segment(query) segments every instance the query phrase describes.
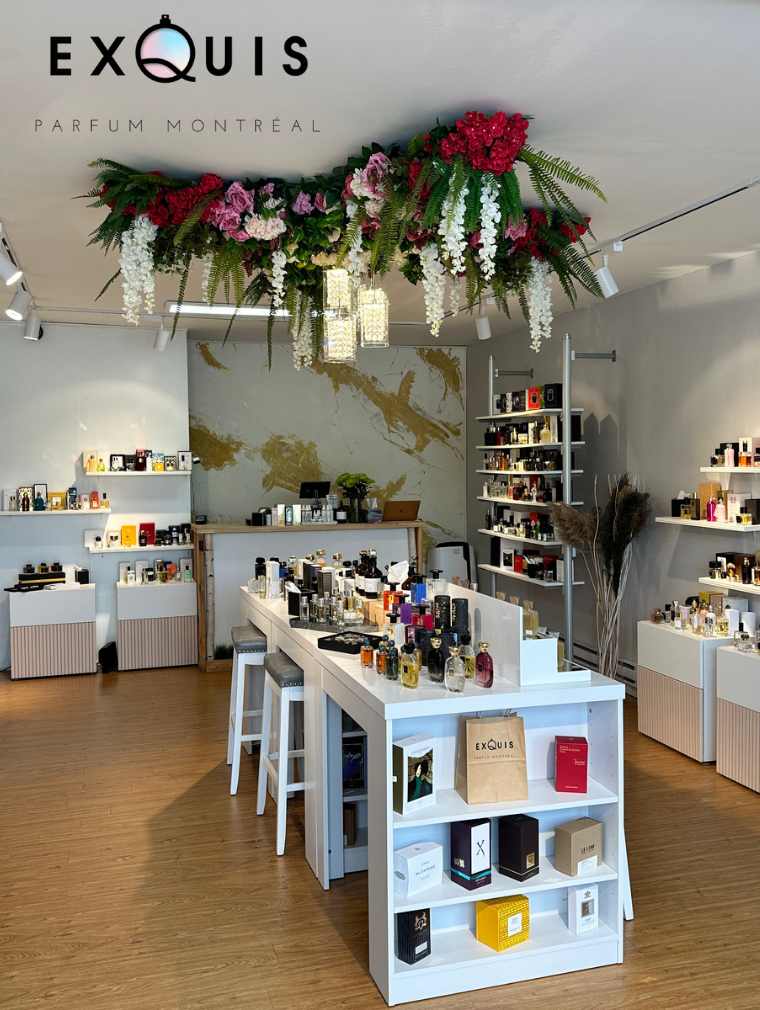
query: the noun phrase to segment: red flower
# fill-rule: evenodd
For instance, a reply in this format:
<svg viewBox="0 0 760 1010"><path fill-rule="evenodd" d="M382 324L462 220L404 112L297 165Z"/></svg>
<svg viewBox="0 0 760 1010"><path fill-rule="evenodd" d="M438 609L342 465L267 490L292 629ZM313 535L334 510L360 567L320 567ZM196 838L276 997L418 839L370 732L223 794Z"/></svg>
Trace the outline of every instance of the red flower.
<svg viewBox="0 0 760 1010"><path fill-rule="evenodd" d="M590 224L590 217L585 217L582 223L578 223L562 222L559 226L559 231L572 243L576 242L583 235L587 232Z"/></svg>
<svg viewBox="0 0 760 1010"><path fill-rule="evenodd" d="M476 230L470 234L468 241L469 246L474 249L477 249L481 244L481 234L480 230Z"/></svg>
<svg viewBox="0 0 760 1010"><path fill-rule="evenodd" d="M207 194L223 187L223 181L217 174L207 173L201 177L197 189L204 195L208 195Z"/></svg>
<svg viewBox="0 0 760 1010"><path fill-rule="evenodd" d="M481 112L469 112L462 118L456 121L455 128L440 142L440 154L446 162L460 154L470 166L478 170L491 172L497 176L512 170L515 159L526 142L529 121L519 113L508 117L501 110L489 118Z"/></svg>
<svg viewBox="0 0 760 1010"><path fill-rule="evenodd" d="M423 167L423 162L419 159L412 159L409 163L407 173L407 184L410 191L413 191ZM430 195L430 186L424 183L418 194L420 203L425 203Z"/></svg>

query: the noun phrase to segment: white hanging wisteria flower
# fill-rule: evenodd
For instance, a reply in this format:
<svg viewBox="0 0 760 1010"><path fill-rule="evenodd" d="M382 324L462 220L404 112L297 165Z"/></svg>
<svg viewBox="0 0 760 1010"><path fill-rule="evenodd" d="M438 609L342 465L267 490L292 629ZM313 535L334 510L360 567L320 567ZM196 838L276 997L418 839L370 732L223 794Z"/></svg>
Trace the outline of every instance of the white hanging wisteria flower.
<svg viewBox="0 0 760 1010"><path fill-rule="evenodd" d="M209 253L204 256L201 261L201 299L205 304L210 304L210 293L209 288L213 259L213 255Z"/></svg>
<svg viewBox="0 0 760 1010"><path fill-rule="evenodd" d="M311 365L313 358L312 329L312 309L311 300L307 298L302 312L296 312L290 322L290 332L292 339L293 367L297 370Z"/></svg>
<svg viewBox="0 0 760 1010"><path fill-rule="evenodd" d="M354 283L358 284L365 268L366 262L366 258L363 252L363 239L361 227L358 227L346 256L348 272ZM350 222L355 216L358 210L357 204L350 200L346 205L346 215Z"/></svg>
<svg viewBox="0 0 760 1010"><path fill-rule="evenodd" d="M424 246L420 253L420 257L422 269L422 282L424 293L426 320L430 327L431 336L438 336L444 315L444 307L446 280L446 272L439 258L437 245L432 242Z"/></svg>
<svg viewBox="0 0 760 1010"><path fill-rule="evenodd" d="M154 311L155 280L154 275L153 243L158 230L146 215L141 215L135 218L122 237L119 262L122 280L123 296L123 316L128 322L138 325L140 321L140 314L142 310L149 314Z"/></svg>
<svg viewBox="0 0 760 1010"><path fill-rule="evenodd" d="M463 184L458 195L454 200L453 177L448 192L443 203L438 231L451 264L450 269L453 276L461 274L465 270L464 255L467 245L464 224L468 188L467 183Z"/></svg>
<svg viewBox="0 0 760 1010"><path fill-rule="evenodd" d="M458 314L461 306L461 286L459 278L453 278L450 284L449 291L449 311L454 316Z"/></svg>
<svg viewBox="0 0 760 1010"><path fill-rule="evenodd" d="M498 201L498 191L493 177L489 174L484 177L481 189L480 200L481 204L480 217L480 267L483 278L486 282L490 282L495 272L495 257L497 249L497 238L498 228L501 218L501 211Z"/></svg>
<svg viewBox="0 0 760 1010"><path fill-rule="evenodd" d="M530 338L530 346L537 354L540 350L543 340L551 339L551 328L553 319L552 310L551 288L549 280L550 267L545 260L532 259L530 273L526 288L526 302L528 310Z"/></svg>
<svg viewBox="0 0 760 1010"><path fill-rule="evenodd" d="M274 308L280 308L283 304L285 289L285 279L287 260L286 253L282 250L275 250L272 256L272 273L271 280L273 292L273 297L272 301Z"/></svg>

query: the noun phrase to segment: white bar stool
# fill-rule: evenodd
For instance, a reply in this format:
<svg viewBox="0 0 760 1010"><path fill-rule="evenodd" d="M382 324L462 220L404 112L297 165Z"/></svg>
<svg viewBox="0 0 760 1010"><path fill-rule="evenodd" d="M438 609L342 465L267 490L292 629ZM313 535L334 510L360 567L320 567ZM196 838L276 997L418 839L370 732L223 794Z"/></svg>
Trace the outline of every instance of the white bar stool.
<svg viewBox="0 0 760 1010"><path fill-rule="evenodd" d="M228 733L227 764L231 766L230 795L236 795L238 788L242 743L261 740L262 733L243 733L243 721L263 714L263 709L245 709L246 685L246 667L257 667L262 671L267 645L266 636L250 623L248 625L232 627L231 634L234 649L232 668ZM248 693L250 698L253 693L253 679Z"/></svg>
<svg viewBox="0 0 760 1010"><path fill-rule="evenodd" d="M276 851L278 856L283 854L285 849L287 802L289 794L304 791L304 782L288 782L290 760L304 757L304 749L289 750L290 716L290 705L295 702L304 703L304 671L283 653L268 653L264 660L265 675L262 726L259 763L257 814L263 815L266 802L268 775L274 779L277 810L277 826ZM271 729L273 702L275 695L279 700L279 719L278 752L270 752Z"/></svg>

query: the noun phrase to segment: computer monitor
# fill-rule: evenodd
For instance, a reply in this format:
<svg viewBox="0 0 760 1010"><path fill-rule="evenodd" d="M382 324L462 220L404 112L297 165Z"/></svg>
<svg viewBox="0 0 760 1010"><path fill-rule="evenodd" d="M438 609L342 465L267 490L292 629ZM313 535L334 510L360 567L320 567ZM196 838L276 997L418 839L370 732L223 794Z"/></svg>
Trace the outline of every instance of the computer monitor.
<svg viewBox="0 0 760 1010"><path fill-rule="evenodd" d="M330 488L330 481L307 481L300 484L299 498L305 500L311 500L324 498L329 494Z"/></svg>

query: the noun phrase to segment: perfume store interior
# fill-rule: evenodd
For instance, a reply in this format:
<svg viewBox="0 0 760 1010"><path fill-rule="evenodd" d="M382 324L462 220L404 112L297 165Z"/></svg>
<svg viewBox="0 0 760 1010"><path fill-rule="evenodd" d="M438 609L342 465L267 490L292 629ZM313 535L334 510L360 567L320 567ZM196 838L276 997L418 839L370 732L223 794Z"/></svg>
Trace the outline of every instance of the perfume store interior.
<svg viewBox="0 0 760 1010"><path fill-rule="evenodd" d="M0 949L0 1005L15 1009L298 1007L421 1005L470 1010L510 1001L566 1007L671 1007L756 1008L760 974L755 925L760 876L760 419L757 395L760 203L754 140L738 146L686 37L668 17L641 52L605 6L572 13L579 39L605 18L612 34L560 120L585 103L595 120L594 142L583 145L550 112L567 87L558 70L515 95L492 60L464 96L457 36L472 34L471 11L449 3L434 101L392 84L372 112L345 116L315 52L308 72L331 120L306 141L86 135L48 143L66 156L40 166L60 228L52 245L28 189L29 138L22 140L0 201L0 394L5 422L0 452L0 778L6 858L0 876L8 934ZM734 3L710 42L722 61L759 29L757 12ZM710 119L721 158L696 159L692 139L703 113ZM499 32L476 36L486 55L511 32L509 16L491 11ZM103 78L104 94L118 107L117 82ZM142 82L164 113L165 91Z"/></svg>

